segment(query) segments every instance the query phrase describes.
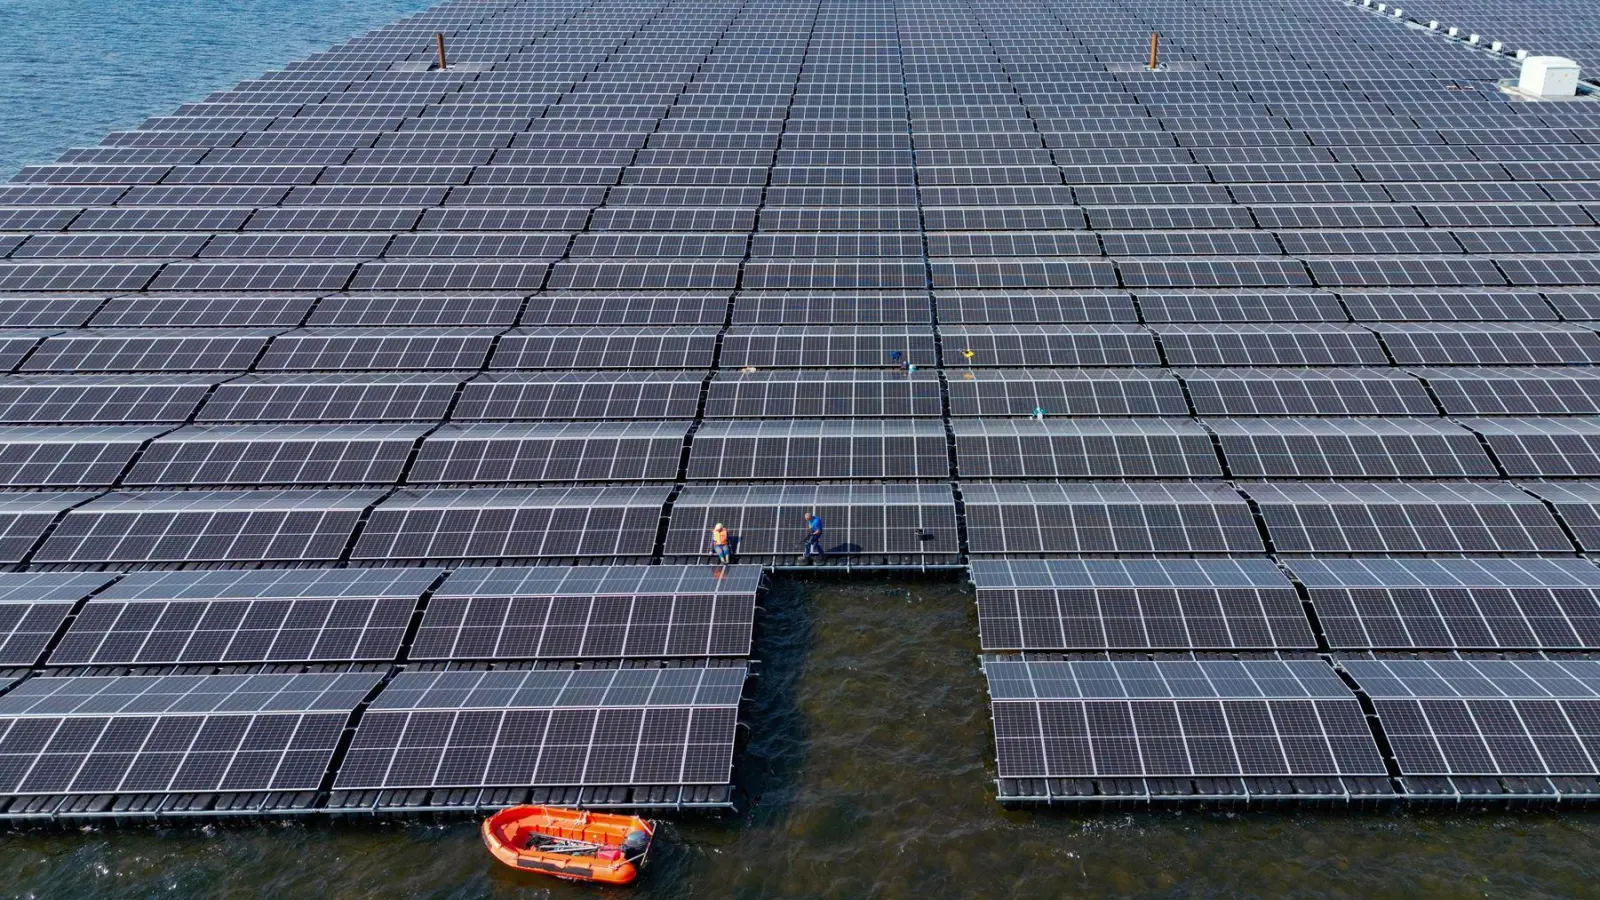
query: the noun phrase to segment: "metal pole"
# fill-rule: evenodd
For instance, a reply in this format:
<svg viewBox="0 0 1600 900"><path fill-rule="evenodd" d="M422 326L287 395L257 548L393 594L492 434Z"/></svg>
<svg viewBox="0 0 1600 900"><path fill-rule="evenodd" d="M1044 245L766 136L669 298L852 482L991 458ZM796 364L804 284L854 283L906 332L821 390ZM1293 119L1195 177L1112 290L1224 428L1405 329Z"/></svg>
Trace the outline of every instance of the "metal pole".
<svg viewBox="0 0 1600 900"><path fill-rule="evenodd" d="M1158 52L1159 36L1157 32L1152 31L1150 38L1150 46L1148 68L1153 71L1157 69L1158 65Z"/></svg>
<svg viewBox="0 0 1600 900"><path fill-rule="evenodd" d="M439 70L445 70L447 66L444 37L442 33L436 33L436 38L438 65ZM1152 50L1152 61L1154 59Z"/></svg>

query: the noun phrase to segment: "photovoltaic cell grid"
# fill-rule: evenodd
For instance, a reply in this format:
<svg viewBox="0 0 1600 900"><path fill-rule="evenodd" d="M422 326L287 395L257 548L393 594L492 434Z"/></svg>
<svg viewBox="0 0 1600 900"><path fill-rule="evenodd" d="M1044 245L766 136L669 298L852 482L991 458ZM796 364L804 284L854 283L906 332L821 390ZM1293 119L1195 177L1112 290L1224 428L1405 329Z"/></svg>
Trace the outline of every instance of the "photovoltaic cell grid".
<svg viewBox="0 0 1600 900"><path fill-rule="evenodd" d="M50 641L79 600L110 583L113 576L90 573L6 573L0 574L0 665L26 667L37 664Z"/></svg>
<svg viewBox="0 0 1600 900"><path fill-rule="evenodd" d="M382 679L375 673L305 674L40 677L28 679L0 699L0 794L16 796L75 794L145 794L231 792L316 792L353 710Z"/></svg>
<svg viewBox="0 0 1600 900"><path fill-rule="evenodd" d="M81 610L49 658L51 666L168 664L389 661L396 658L418 600L442 572L429 569L368 570L266 570L132 573L92 598Z"/></svg>
<svg viewBox="0 0 1600 900"><path fill-rule="evenodd" d="M1372 701L1408 788L1419 794L1525 793L1552 796L1562 792L1588 793L1594 775L1600 693L1600 665L1591 660L1383 660L1343 659L1339 663ZM1490 792L1479 787L1487 777L1502 786Z"/></svg>
<svg viewBox="0 0 1600 900"><path fill-rule="evenodd" d="M1355 696L1328 666L1319 660L1171 661L1123 662L1016 661L990 658L983 663L992 701L1002 796L1052 799L1058 795L1114 801L1154 793L1198 795L1258 793L1336 796L1387 791L1387 770Z"/></svg>
<svg viewBox="0 0 1600 900"><path fill-rule="evenodd" d="M558 788L623 790L619 805L647 805L653 791L686 786L723 790L730 779L737 710L748 669L740 666L699 668L422 672L400 674L363 717L334 785L339 792L405 789Z"/></svg>
<svg viewBox="0 0 1600 900"><path fill-rule="evenodd" d="M1332 647L1354 649L1586 649L1589 564L1573 554L1600 546L1594 362L1600 360L1596 116L1587 104L1514 104L1492 88L1514 66L1342 6L1253 0L1244 7L1143 0L1133 7L781 0L593 8L567 0L456 0L22 172L0 197L0 557L14 567L703 561L713 523L730 524L740 561L785 563L804 546L803 515L821 511L832 562L871 566L974 565L986 650L1295 650L1315 643L1293 590L1304 590ZM497 621L492 597L432 595L418 636L481 660L744 654L743 605L692 587L574 595L545 586L509 586ZM166 660L383 656L406 598L367 589L325 597L230 596L137 597L107 622L127 578L79 609L57 651ZM1557 11L1515 10L1535 52L1587 53L1584 32ZM590 783L543 799L635 804ZM1166 70L1139 70L1150 28L1161 28ZM431 70L432 32L446 33L454 66ZM357 807L399 802L377 788L344 799ZM1511 14L1473 3L1461 11L1499 23Z"/></svg>
<svg viewBox="0 0 1600 900"><path fill-rule="evenodd" d="M1293 586L1280 570L1266 559L1083 560L974 560L971 573L977 589L979 623L984 650L1053 651L1092 649L1186 649L1313 648L1317 645Z"/></svg>
<svg viewBox="0 0 1600 900"><path fill-rule="evenodd" d="M664 547L667 555L688 557L710 553L710 531L717 522L726 525L735 559L749 562L784 561L802 556L808 541L808 517L815 512L824 522L820 545L826 556L894 560L915 565L955 560L958 549L956 520L949 486L925 484L760 484L691 485L678 494Z"/></svg>
<svg viewBox="0 0 1600 900"><path fill-rule="evenodd" d="M534 567L463 568L454 571L434 593L410 651L410 659L531 659L562 658L740 656L750 653L756 596L763 578L756 567L613 566L564 568Z"/></svg>
<svg viewBox="0 0 1600 900"><path fill-rule="evenodd" d="M1343 649L1375 648L1576 650L1591 648L1600 637L1600 569L1581 559L1499 558L1477 559L1390 559L1328 558L1290 561L1289 569L1305 587L1331 646Z"/></svg>

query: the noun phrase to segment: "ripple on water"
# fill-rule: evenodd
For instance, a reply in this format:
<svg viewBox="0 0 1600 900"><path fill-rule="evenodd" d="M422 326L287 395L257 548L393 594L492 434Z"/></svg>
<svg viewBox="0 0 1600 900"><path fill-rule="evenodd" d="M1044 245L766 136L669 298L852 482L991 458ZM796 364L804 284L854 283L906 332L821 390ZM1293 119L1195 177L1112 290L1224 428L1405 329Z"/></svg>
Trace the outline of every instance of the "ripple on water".
<svg viewBox="0 0 1600 900"><path fill-rule="evenodd" d="M0 182L9 178L24 165L51 162L68 147L97 145L110 129L135 127L148 116L168 114L179 106L301 57L433 5L429 0L259 0L226 3L167 0L0 0L0 34L5 38L0 71L4 102L0 104Z"/></svg>

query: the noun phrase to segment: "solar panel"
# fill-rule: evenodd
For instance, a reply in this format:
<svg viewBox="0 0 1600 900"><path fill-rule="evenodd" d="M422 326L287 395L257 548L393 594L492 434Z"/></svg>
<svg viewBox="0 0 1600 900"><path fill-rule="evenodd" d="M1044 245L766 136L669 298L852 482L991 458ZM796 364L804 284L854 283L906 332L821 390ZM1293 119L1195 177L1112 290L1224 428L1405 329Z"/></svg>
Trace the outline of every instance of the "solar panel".
<svg viewBox="0 0 1600 900"><path fill-rule="evenodd" d="M1497 660L1353 660L1339 661L1371 699L1401 772L1411 781L1416 776L1580 775L1590 777L1597 771L1593 730L1590 724L1597 694L1596 662L1584 660L1501 659Z"/></svg>
<svg viewBox="0 0 1600 900"><path fill-rule="evenodd" d="M445 425L428 437L408 474L411 483L434 483L669 480L675 478L689 422L659 422L589 423L516 423Z"/></svg>
<svg viewBox="0 0 1600 900"><path fill-rule="evenodd" d="M1343 322L1347 317L1333 294L1316 291L1272 291L1258 290L1249 292L1229 291L1141 291L1136 297L1144 321L1151 323L1300 322Z"/></svg>
<svg viewBox="0 0 1600 900"><path fill-rule="evenodd" d="M480 367L488 355L497 332L491 329L477 328L308 328L283 334L273 341L256 364L257 370L317 370L372 371L475 369Z"/></svg>
<svg viewBox="0 0 1600 900"><path fill-rule="evenodd" d="M639 371L595 372L491 373L477 377L466 385L454 410L455 419L467 420L518 419L524 420L635 419L691 419L696 411L703 378L697 374L683 374L668 370L659 372Z"/></svg>
<svg viewBox="0 0 1600 900"><path fill-rule="evenodd" d="M720 325L726 316L728 299L723 293L685 291L579 292L549 291L532 297L520 317L524 325L572 326L590 323L601 324L631 323L654 326L683 325Z"/></svg>
<svg viewBox="0 0 1600 900"><path fill-rule="evenodd" d="M167 264L148 286L160 291L304 291L337 290L349 284L357 269L356 264L345 262L303 262L289 263L228 260L208 262L176 262ZM142 283L125 285L123 289L136 290L146 285Z"/></svg>
<svg viewBox="0 0 1600 900"><path fill-rule="evenodd" d="M921 484L862 484L691 484L678 493L666 537L665 553L676 558L710 555L710 529L718 522L726 525L736 559L757 560L799 557L807 544L807 516L816 512L824 521L823 550L837 561L891 557L926 560L954 559L957 552L954 501L948 486Z"/></svg>
<svg viewBox="0 0 1600 900"><path fill-rule="evenodd" d="M1399 364L1442 365L1456 364L1477 365L1497 365L1583 364L1600 360L1600 336L1590 330L1563 325L1523 323L1471 324L1433 324L1416 323L1372 326Z"/></svg>
<svg viewBox="0 0 1600 900"><path fill-rule="evenodd" d="M925 324L931 321L930 301L926 293L901 291L797 292L742 291L736 298L733 310L733 322L738 325L885 324Z"/></svg>
<svg viewBox="0 0 1600 900"><path fill-rule="evenodd" d="M1600 485L1584 482L1567 482L1563 483L1535 483L1523 485L1526 490L1549 503L1573 535L1579 547L1585 550L1600 547Z"/></svg>
<svg viewBox="0 0 1600 900"><path fill-rule="evenodd" d="M0 185L0 365L0 557L12 567L341 572L348 566L587 564L571 585L623 564L706 563L708 527L733 523L744 573L802 554L802 516L817 508L841 568L1023 564L1071 553L1093 584L1029 586L1041 604L982 619L997 648L1048 652L1303 651L1316 639L1362 651L1586 650L1581 586L1469 585L1470 610L1429 584L1429 607L1393 586L1354 620L1311 619L1268 566L1356 553L1365 564L1525 565L1600 545L1599 379L1600 184L1592 177L1600 131L1583 105L1510 103L1493 86L1510 64L1339 6L1222 19L1184 10L929 3L895 10L703 7L681 15L633 4L567 10L510 0L492 9L447 4L148 120ZM564 610L548 627L462 624L435 663L545 667L564 660L747 653L744 595L722 615L667 590L466 597L472 612ZM1194 774L1003 778L1003 799L1483 794L1456 776ZM370 786L294 802L367 810L500 808L513 803L719 805L732 798L726 781ZM1477 31L1580 57L1581 31L1468 3ZM275 808L233 792L117 799L132 814ZM370 651L335 642L282 666L393 660L388 625ZM105 800L54 796L0 805L0 815L77 816ZM1159 73L1139 70L1148 29L1182 35ZM412 603L413 625L446 601L424 592L409 598L335 596L336 604ZM1527 777L1505 791L1564 797L1584 788ZM428 39L449 32L455 66L433 71ZM137 665L233 665L170 655ZM221 611L284 598L209 599ZM1305 39L1335 33L1362 53ZM1113 570L1159 582L1117 587Z"/></svg>
<svg viewBox="0 0 1600 900"><path fill-rule="evenodd" d="M244 371L277 332L271 329L163 329L117 328L113 329L81 329L48 339L23 363L22 371L44 373Z"/></svg>
<svg viewBox="0 0 1600 900"><path fill-rule="evenodd" d="M346 294L322 298L307 324L314 326L508 326L514 323L522 304L522 296L514 294L492 294L440 297Z"/></svg>
<svg viewBox="0 0 1600 900"><path fill-rule="evenodd" d="M184 421L205 395L213 382L204 376L169 376L159 375L127 376L28 375L0 377L0 420L10 424L81 424L178 423Z"/></svg>
<svg viewBox="0 0 1600 900"><path fill-rule="evenodd" d="M265 560L293 561L338 559L363 510L383 495L376 491L296 490L116 491L70 511L37 552L40 562L123 563L213 561L255 562ZM93 495L56 495L48 501L33 501L34 507L62 510Z"/></svg>
<svg viewBox="0 0 1600 900"><path fill-rule="evenodd" d="M1168 374L1150 371L1086 369L1001 369L958 373L948 379L950 414L955 417L976 416L1077 416L1106 417L1186 415L1188 408L1179 382Z"/></svg>
<svg viewBox="0 0 1600 900"><path fill-rule="evenodd" d="M1434 415L1437 410L1422 383L1404 372L1391 369L1350 367L1335 369L1204 369L1183 371L1182 378L1198 413L1204 416L1387 416Z"/></svg>
<svg viewBox="0 0 1600 900"><path fill-rule="evenodd" d="M156 426L95 425L91 426L0 426L0 484L10 487L107 487L114 483L145 442L163 434L166 429Z"/></svg>
<svg viewBox="0 0 1600 900"><path fill-rule="evenodd" d="M1287 553L1325 552L1346 553L1498 553L1569 552L1573 546L1542 503L1510 485L1492 482L1444 483L1345 483L1337 484L1239 484L1258 506L1276 550Z"/></svg>
<svg viewBox="0 0 1600 900"><path fill-rule="evenodd" d="M18 296L0 297L0 328L47 328L55 326L73 326L82 325L102 303L104 299L97 297L47 296L38 297ZM0 249L15 246L15 242L8 243L6 239L0 237Z"/></svg>
<svg viewBox="0 0 1600 900"><path fill-rule="evenodd" d="M88 492L55 492L51 493L0 493L0 560L8 562L20 562L27 557L39 539L60 514L97 496Z"/></svg>
<svg viewBox="0 0 1600 900"><path fill-rule="evenodd" d="M1600 475L1600 421L1592 417L1569 417L1563 418L1465 419L1461 423L1481 435L1507 473L1512 476L1552 477Z"/></svg>
<svg viewBox="0 0 1600 900"><path fill-rule="evenodd" d="M0 665L30 667L37 664L49 644L78 601L111 582L113 576L88 573L0 573Z"/></svg>
<svg viewBox="0 0 1600 900"><path fill-rule="evenodd" d="M389 497L371 514L351 556L357 559L433 559L649 556L654 550L656 533L667 491L664 487L584 487L403 490Z"/></svg>
<svg viewBox="0 0 1600 900"><path fill-rule="evenodd" d="M195 416L199 422L315 422L348 423L375 421L433 420L443 415L455 395L461 377L445 373L388 372L380 373L348 373L247 375L216 386Z"/></svg>
<svg viewBox="0 0 1600 900"><path fill-rule="evenodd" d="M1596 569L1585 560L1532 558L1528 559L1309 559L1290 562L1290 569L1306 587L1331 645L1340 648L1577 648L1589 646L1596 636Z"/></svg>
<svg viewBox="0 0 1600 900"><path fill-rule="evenodd" d="M342 232L369 231L389 233L415 228L425 212L422 207L395 207L361 206L334 207L286 206L258 208L244 224L243 231L296 232Z"/></svg>
<svg viewBox="0 0 1600 900"><path fill-rule="evenodd" d="M725 656L749 654L757 594L763 577L757 567L603 566L599 567L467 568L455 570L433 594L408 657L414 660Z"/></svg>
<svg viewBox="0 0 1600 900"><path fill-rule="evenodd" d="M1553 319L1554 315L1549 305L1535 292L1502 290L1491 292L1447 291L1425 292L1360 291L1342 291L1339 297L1357 321L1396 321L1401 322L1423 320L1454 321L1528 321Z"/></svg>
<svg viewBox="0 0 1600 900"><path fill-rule="evenodd" d="M1388 359L1371 332L1352 326L1318 325L1230 324L1193 324L1157 326L1155 330L1166 360L1173 366L1320 366L1344 364L1385 365Z"/></svg>
<svg viewBox="0 0 1600 900"><path fill-rule="evenodd" d="M1156 365L1161 361L1155 343L1148 331L1132 326L1106 325L1080 325L999 324L995 325L948 325L941 328L945 365L950 366L1078 366L1082 367Z"/></svg>
<svg viewBox="0 0 1600 900"><path fill-rule="evenodd" d="M969 545L973 554L1092 553L1215 553L1260 552L1263 545L1248 506L1234 490L1218 484L1135 483L1131 484L1083 483L971 483L963 485Z"/></svg>
<svg viewBox="0 0 1600 900"><path fill-rule="evenodd" d="M711 379L703 412L706 418L784 418L843 417L866 418L922 416L937 416L941 413L940 381L933 371L905 372L888 369L827 370L807 369L770 370L745 367L734 372L721 371Z"/></svg>
<svg viewBox="0 0 1600 900"><path fill-rule="evenodd" d="M1253 647L1309 648L1317 645L1294 588L1272 562L1260 559L982 560L972 562L971 573L976 590L983 649L1030 651L1089 649L1239 649Z"/></svg>
<svg viewBox="0 0 1600 900"><path fill-rule="evenodd" d="M1497 470L1472 433L1458 426L1430 419L1283 419L1208 420L1207 425L1217 437L1230 473L1238 477L1315 478L1495 477Z"/></svg>
<svg viewBox="0 0 1600 900"><path fill-rule="evenodd" d="M943 290L935 292L941 323L1105 323L1138 321L1138 315L1129 296L1122 293L1103 291L1034 290Z"/></svg>
<svg viewBox="0 0 1600 900"><path fill-rule="evenodd" d="M784 327L740 326L729 329L724 339L720 365L726 367L789 368L812 367L840 368L859 367L901 367L907 364L931 367L937 363L932 329L909 326L846 326L824 327L805 325Z"/></svg>
<svg viewBox="0 0 1600 900"><path fill-rule="evenodd" d="M11 763L0 778L0 796L208 793L318 790L352 711L381 680L379 673L351 673L49 677L29 679L0 698L0 744Z"/></svg>
<svg viewBox="0 0 1600 900"><path fill-rule="evenodd" d="M195 256L207 242L206 235L154 234L74 234L70 235L34 235L26 239L8 239L5 249L12 259L130 258L182 258Z"/></svg>
<svg viewBox="0 0 1600 900"><path fill-rule="evenodd" d="M1104 790L1051 782L1082 779L1261 779L1254 786L1263 794L1345 794L1357 786L1337 783L1340 776L1383 779L1387 771L1356 699L1326 664L1315 660L1064 662L988 659L984 662L994 719L1001 795L1027 798L1013 780L1046 779L1045 795L1144 793L1149 787L1103 784ZM1194 793L1243 792L1244 787L1203 784L1189 788ZM1285 779L1320 777L1336 782L1297 789Z"/></svg>
<svg viewBox="0 0 1600 900"><path fill-rule="evenodd" d="M625 326L587 326L574 328L554 328L536 327L517 329L500 338L490 365L498 369L616 369L701 368L709 366L716 341L716 330L704 328L673 329Z"/></svg>
<svg viewBox="0 0 1600 900"><path fill-rule="evenodd" d="M935 420L807 420L793 419L776 421L707 422L695 433L690 450L687 474L690 479L717 480L770 479L939 478L950 475L944 428Z"/></svg>
<svg viewBox="0 0 1600 900"><path fill-rule="evenodd" d="M299 570L132 573L85 604L50 657L50 665L164 665L385 661L396 658L417 601L442 572L429 569Z"/></svg>
<svg viewBox="0 0 1600 900"><path fill-rule="evenodd" d="M550 267L546 286L559 289L732 289L739 283L739 263L730 259L692 260L684 259L622 259L614 260L583 259L562 261ZM524 281L536 287L540 280L530 274Z"/></svg>
<svg viewBox="0 0 1600 900"><path fill-rule="evenodd" d="M952 424L959 470L964 478L1056 477L1061 478L1192 477L1220 477L1221 471L1209 434L1198 425L1180 420L1057 419L1053 420L957 419Z"/></svg>
<svg viewBox="0 0 1600 900"><path fill-rule="evenodd" d="M286 328L298 325L311 309L317 298L313 296L277 294L248 297L228 296L160 296L128 295L110 299L94 316L90 324L96 327L164 328L203 325L247 328L276 326Z"/></svg>
<svg viewBox="0 0 1600 900"><path fill-rule="evenodd" d="M392 484L399 478L414 445L427 431L418 425L205 425L188 427L163 436L149 444L123 480L129 486L248 485Z"/></svg>
<svg viewBox="0 0 1600 900"><path fill-rule="evenodd" d="M748 669L737 667L632 669L557 669L516 671L406 672L394 678L364 715L334 783L335 790L569 786L630 788L625 799L644 804L648 786L726 785L730 779L738 706Z"/></svg>
<svg viewBox="0 0 1600 900"><path fill-rule="evenodd" d="M1563 318L1577 320L1595 319L1600 316L1596 311L1600 306L1600 296L1591 290L1543 290L1541 295Z"/></svg>

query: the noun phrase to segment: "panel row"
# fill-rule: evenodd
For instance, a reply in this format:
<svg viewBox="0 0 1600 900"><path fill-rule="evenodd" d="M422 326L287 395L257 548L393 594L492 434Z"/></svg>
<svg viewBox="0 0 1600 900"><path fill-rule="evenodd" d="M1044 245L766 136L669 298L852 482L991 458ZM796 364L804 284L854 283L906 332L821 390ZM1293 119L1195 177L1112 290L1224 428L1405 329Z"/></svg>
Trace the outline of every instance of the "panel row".
<svg viewBox="0 0 1600 900"><path fill-rule="evenodd" d="M34 677L0 695L0 817L37 815L36 801L72 802L74 796L94 797L100 813L122 800L161 804L185 795L254 794L257 812L263 804L299 809L328 804L351 807L350 791L402 789L580 789L627 794L617 806L652 805L651 795L665 788L703 787L707 806L727 805L737 711L748 670L742 665L722 667L575 669L456 672L403 672L388 680L378 673ZM341 749L340 738L353 721L355 732L347 753ZM331 772L337 795L322 793Z"/></svg>
<svg viewBox="0 0 1600 900"><path fill-rule="evenodd" d="M1348 801L1400 794L1414 799L1505 798L1510 794L1552 801L1565 797L1593 797L1600 760L1600 676L1593 660L1526 658L1491 660L1335 659L1354 691L1322 660L1066 662L985 660L995 724L1001 799L1016 802L1117 802L1203 798L1243 800L1261 794ZM1357 700L1356 691L1371 701L1386 748L1380 752ZM1391 780L1384 752L1398 777Z"/></svg>

